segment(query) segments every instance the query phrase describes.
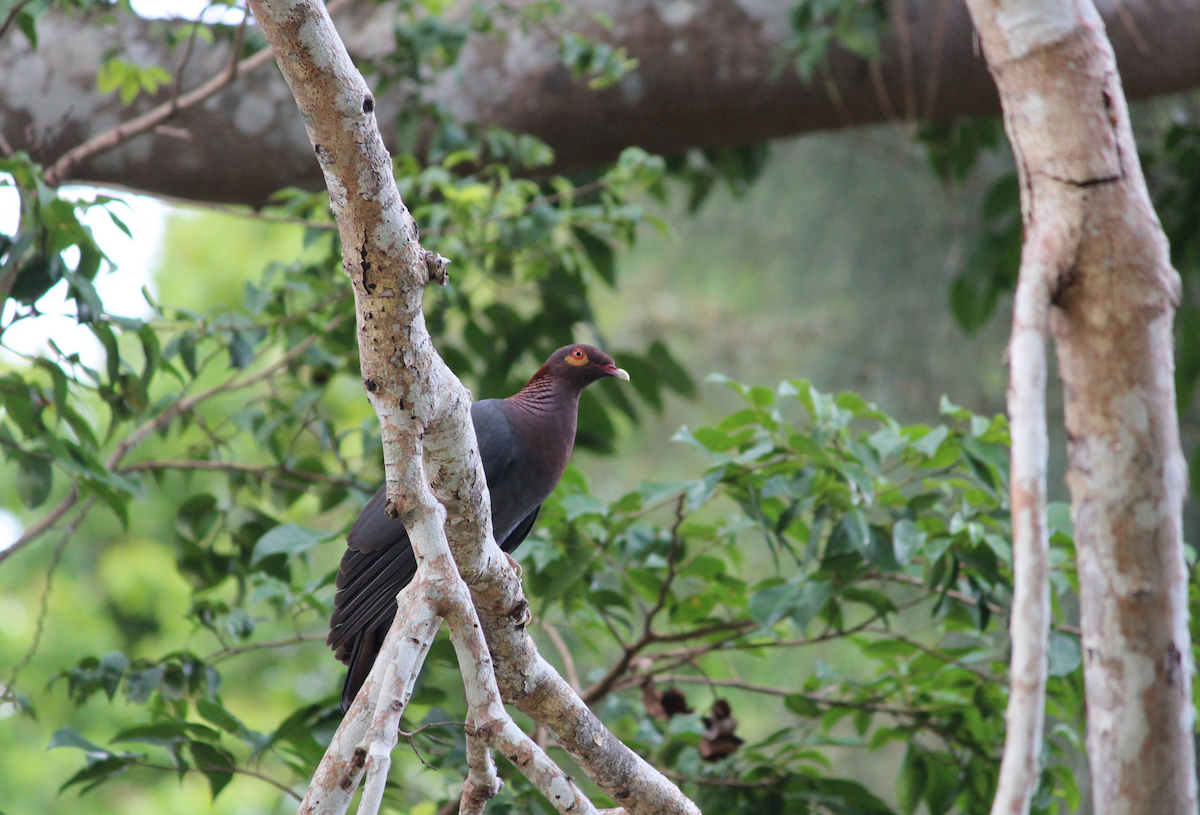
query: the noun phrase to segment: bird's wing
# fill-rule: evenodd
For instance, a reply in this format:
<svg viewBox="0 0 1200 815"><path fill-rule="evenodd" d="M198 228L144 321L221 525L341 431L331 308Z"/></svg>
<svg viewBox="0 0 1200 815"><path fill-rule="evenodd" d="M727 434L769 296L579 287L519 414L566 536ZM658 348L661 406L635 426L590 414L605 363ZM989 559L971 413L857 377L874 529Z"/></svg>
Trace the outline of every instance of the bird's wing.
<svg viewBox="0 0 1200 815"><path fill-rule="evenodd" d="M393 541L393 545L376 551L362 552L349 547L343 557L336 581L337 588L327 644L333 647L339 659L347 663L351 656L348 647L358 632L387 624L396 611L395 596L412 578L416 570L415 556L405 530L402 539Z"/></svg>
<svg viewBox="0 0 1200 815"><path fill-rule="evenodd" d="M474 403L471 410L473 423L487 483L491 485L497 484L512 463L517 452L513 431L507 415L504 400L491 399Z"/></svg>
<svg viewBox="0 0 1200 815"><path fill-rule="evenodd" d="M515 550L530 532L538 516L540 509L540 503L531 513L524 518L500 544L500 548L506 553L510 553Z"/></svg>
<svg viewBox="0 0 1200 815"><path fill-rule="evenodd" d="M388 626L396 611L395 596L415 575L416 563L407 531L402 522L388 517L384 511L386 504L386 487L381 487L366 504L347 535L347 549L342 558L335 584L337 589L327 642L343 662L351 663L358 633ZM501 400L486 400L472 405L472 414L487 481L494 484L510 466L516 447L510 440L511 432ZM511 551L528 533L536 510L524 530L506 551ZM515 531L504 540L514 539Z"/></svg>

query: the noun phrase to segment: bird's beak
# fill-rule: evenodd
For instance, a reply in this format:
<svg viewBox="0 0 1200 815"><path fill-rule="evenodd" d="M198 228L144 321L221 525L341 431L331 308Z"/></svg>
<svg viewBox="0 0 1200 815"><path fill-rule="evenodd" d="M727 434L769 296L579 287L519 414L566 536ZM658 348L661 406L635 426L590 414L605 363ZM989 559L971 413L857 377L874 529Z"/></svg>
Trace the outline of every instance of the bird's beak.
<svg viewBox="0 0 1200 815"><path fill-rule="evenodd" d="M630 380L630 375L623 369L619 368L612 364L602 366L602 369L605 373L621 380L628 381Z"/></svg>

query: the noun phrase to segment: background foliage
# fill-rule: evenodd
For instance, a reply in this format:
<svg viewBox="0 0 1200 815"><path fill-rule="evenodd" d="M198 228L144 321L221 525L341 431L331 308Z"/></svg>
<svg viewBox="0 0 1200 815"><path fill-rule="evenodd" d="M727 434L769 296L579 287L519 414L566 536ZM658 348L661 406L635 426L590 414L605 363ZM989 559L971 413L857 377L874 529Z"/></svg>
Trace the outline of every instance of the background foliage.
<svg viewBox="0 0 1200 815"><path fill-rule="evenodd" d="M551 152L530 136L467 127L417 101L427 67L453 64L466 32L489 30L486 15L449 23L430 5L414 4L372 78L412 88L411 152L397 156L396 177L428 247L453 259L451 286L428 294L427 315L441 353L480 398L512 393L555 346L578 338L602 342L632 374L632 389L610 382L586 394L579 445L620 456L579 459L521 552L538 643L625 741L678 779L706 812L977 813L989 808L1002 735L1009 566L1005 421L992 417L1003 391L1003 369L966 383L962 368L998 358L1003 327L990 320L1012 285L1021 227L996 121L932 124L921 131L811 138L768 159L765 145L658 158L631 148L612 166L574 179L551 175ZM3 561L0 631L1 733L0 764L5 811L290 810L337 723L338 666L322 643L343 530L380 479L378 435L359 383L349 294L325 197L287 189L264 219L205 216L174 223L146 319L110 314L94 284L112 266L81 217L100 206L121 226L125 210L102 195L79 202L43 185L37 164L19 155L0 163L0 177L21 192L20 228L0 238L0 335L40 316L48 291L63 291L104 352L92 360L49 344L44 354L7 356L0 377L0 501L30 522L58 521L34 546ZM1145 162L1187 291L1179 322L1179 399L1188 407L1200 365L1194 326L1200 131L1187 101L1143 110ZM1077 811L1087 788L1079 743L1082 709L1070 525L1064 505L1055 505L1051 716L1038 812ZM452 648L439 639L404 724L413 738L398 751L391 807L425 815L456 794L462 777L461 703ZM876 4L798 3L788 69L812 71L832 41L870 56L884 17ZM561 32L561 56L579 78L603 86L629 68L628 57L576 34L577 19L553 2L508 11ZM98 69L98 88L134 97L169 79L113 54ZM516 773L508 772L497 812L549 811ZM797 372L872 393L902 420L849 392L828 396ZM782 386L695 383L714 369ZM36 3L17 13L18 29L36 45ZM984 415L936 401L935 383ZM895 203L898 179L926 204ZM950 313L975 339L948 331ZM418 140L417 121L438 123Z"/></svg>

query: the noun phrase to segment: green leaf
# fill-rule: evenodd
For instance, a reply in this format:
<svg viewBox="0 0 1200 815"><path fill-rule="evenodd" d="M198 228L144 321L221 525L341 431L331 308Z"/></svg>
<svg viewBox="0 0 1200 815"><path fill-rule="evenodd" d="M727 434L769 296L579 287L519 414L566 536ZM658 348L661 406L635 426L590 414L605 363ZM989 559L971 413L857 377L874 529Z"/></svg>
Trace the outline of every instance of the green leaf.
<svg viewBox="0 0 1200 815"><path fill-rule="evenodd" d="M1048 672L1050 676L1065 676L1075 671L1082 663L1081 645L1078 638L1068 633L1056 630L1050 633L1048 645Z"/></svg>
<svg viewBox="0 0 1200 815"><path fill-rule="evenodd" d="M33 509L41 505L48 498L53 482L53 469L49 459L39 456L21 456L19 463L19 470L17 484L18 495L26 508Z"/></svg>
<svg viewBox="0 0 1200 815"><path fill-rule="evenodd" d="M787 709L797 715L807 718L816 718L822 715L822 710L819 705L804 695L796 694L791 694L784 697L784 704Z"/></svg>
<svg viewBox="0 0 1200 815"><path fill-rule="evenodd" d="M911 744L907 750L896 781L896 788L897 800L903 815L912 815L921 802L925 795L928 775L926 769L926 764L922 753Z"/></svg>
<svg viewBox="0 0 1200 815"><path fill-rule="evenodd" d="M17 15L16 20L16 24L26 38L32 50L37 50L38 44L38 37L34 15L26 9L22 9Z"/></svg>
<svg viewBox="0 0 1200 815"><path fill-rule="evenodd" d="M795 609L804 592L804 588L800 583L788 582L779 582L756 591L750 598L750 617L762 631L771 628Z"/></svg>
<svg viewBox="0 0 1200 815"><path fill-rule="evenodd" d="M186 722L176 720L158 723L134 726L118 732L112 739L113 742L140 742L158 745L170 745L186 737L187 733Z"/></svg>
<svg viewBox="0 0 1200 815"><path fill-rule="evenodd" d="M291 524L282 524L273 528L258 539L253 552L252 563L257 564L267 557L278 554L285 554L289 560L311 549L324 540L328 538L328 534Z"/></svg>
<svg viewBox="0 0 1200 815"><path fill-rule="evenodd" d="M594 269L605 282L612 286L616 284L616 257L612 246L605 240L591 232L581 227L575 227L573 231Z"/></svg>
<svg viewBox="0 0 1200 815"><path fill-rule="evenodd" d="M606 504L590 495L580 494L572 494L562 500L562 506L566 513L567 520L572 521L584 515L602 515L606 513L608 508Z"/></svg>
<svg viewBox="0 0 1200 815"><path fill-rule="evenodd" d="M35 411L30 386L18 375L14 373L0 378L0 402L8 415L27 438L34 438L40 435L44 429Z"/></svg>
<svg viewBox="0 0 1200 815"><path fill-rule="evenodd" d="M944 425L940 425L924 435L919 439L911 443L911 447L927 457L932 457L937 451L942 442L949 436L949 430Z"/></svg>
<svg viewBox="0 0 1200 815"><path fill-rule="evenodd" d="M233 778L233 769L237 766L232 756L228 751L203 741L189 740L188 747L198 768L206 777L210 783L211 795L214 800Z"/></svg>
<svg viewBox="0 0 1200 815"><path fill-rule="evenodd" d="M899 564L906 565L915 552L919 552L926 542L926 535L916 524L909 520L904 519L897 522L893 528L892 535L892 541L895 558Z"/></svg>
<svg viewBox="0 0 1200 815"><path fill-rule="evenodd" d="M75 774L58 788L60 793L73 786L83 784L80 795L84 794L117 775L124 772L136 759L125 755L110 754L103 758L92 762Z"/></svg>
<svg viewBox="0 0 1200 815"><path fill-rule="evenodd" d="M66 747L83 750L90 755L99 756L106 756L113 755L110 751L87 740L71 727L61 727L55 731L50 740L47 749Z"/></svg>
<svg viewBox="0 0 1200 815"><path fill-rule="evenodd" d="M229 347L230 365L237 369L244 369L250 366L254 360L254 345L251 338L246 331L234 331L230 341Z"/></svg>
<svg viewBox="0 0 1200 815"><path fill-rule="evenodd" d="M209 493L200 493L192 496L181 505L176 515L176 530L185 538L192 541L198 541L205 537L218 517L216 497Z"/></svg>

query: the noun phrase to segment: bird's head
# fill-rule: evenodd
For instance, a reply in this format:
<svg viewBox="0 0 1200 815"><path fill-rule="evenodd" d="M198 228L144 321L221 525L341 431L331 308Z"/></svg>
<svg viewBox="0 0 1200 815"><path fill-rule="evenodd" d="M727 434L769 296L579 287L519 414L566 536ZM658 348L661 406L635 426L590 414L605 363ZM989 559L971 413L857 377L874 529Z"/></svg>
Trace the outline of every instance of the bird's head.
<svg viewBox="0 0 1200 815"><path fill-rule="evenodd" d="M551 355L544 367L554 376L569 382L577 383L582 387L601 378L612 377L628 381L630 376L626 371L618 367L610 356L596 347L585 344L572 344L559 349Z"/></svg>
<svg viewBox="0 0 1200 815"><path fill-rule="evenodd" d="M629 373L618 367L610 356L596 347L585 344L571 344L563 347L554 352L534 376L526 387L535 386L544 382L553 381L577 388L581 390L594 381L608 377L629 380Z"/></svg>

